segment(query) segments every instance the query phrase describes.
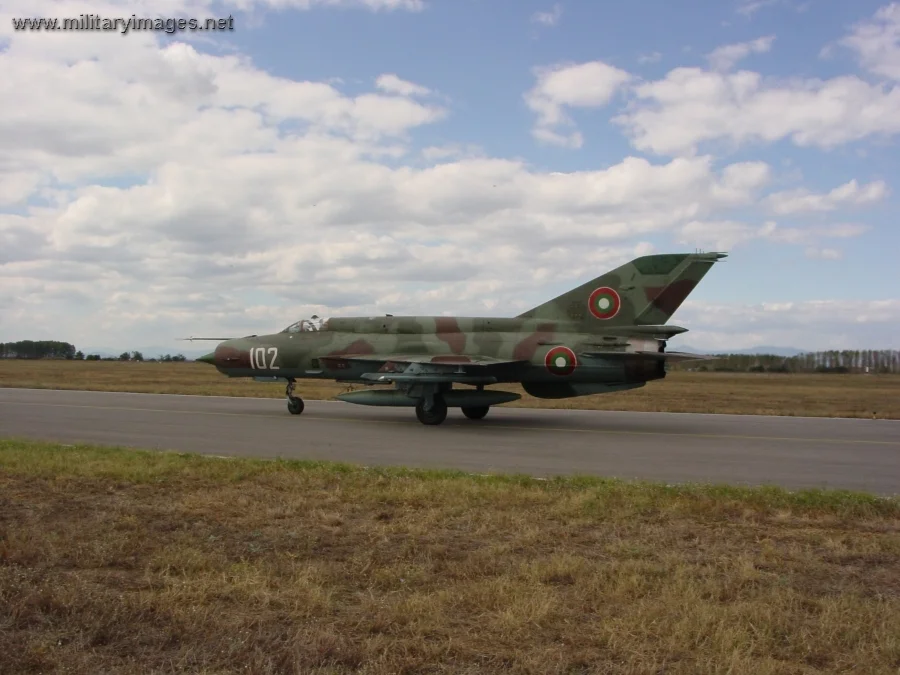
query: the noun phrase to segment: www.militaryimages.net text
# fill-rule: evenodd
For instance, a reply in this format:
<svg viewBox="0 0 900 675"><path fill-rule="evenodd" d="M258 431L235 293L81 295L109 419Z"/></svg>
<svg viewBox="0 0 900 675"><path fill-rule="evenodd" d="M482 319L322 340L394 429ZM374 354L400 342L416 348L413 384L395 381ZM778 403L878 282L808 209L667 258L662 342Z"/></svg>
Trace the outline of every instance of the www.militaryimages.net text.
<svg viewBox="0 0 900 675"><path fill-rule="evenodd" d="M12 18L13 26L15 31L114 31L126 34L132 31L160 31L171 34L181 31L234 31L234 18L230 15L225 18L208 18L204 20L193 18L141 18L134 15L130 17L106 17L96 14L82 14L77 18Z"/></svg>

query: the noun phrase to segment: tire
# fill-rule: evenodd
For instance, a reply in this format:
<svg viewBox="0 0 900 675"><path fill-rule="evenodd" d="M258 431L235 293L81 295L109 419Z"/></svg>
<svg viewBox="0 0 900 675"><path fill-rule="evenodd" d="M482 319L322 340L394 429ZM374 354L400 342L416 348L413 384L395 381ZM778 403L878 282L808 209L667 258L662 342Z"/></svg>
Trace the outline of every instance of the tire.
<svg viewBox="0 0 900 675"><path fill-rule="evenodd" d="M488 414L489 406L470 406L461 408L462 413L468 418L474 420L479 420L484 418Z"/></svg>
<svg viewBox="0 0 900 675"><path fill-rule="evenodd" d="M424 400L420 400L416 406L416 416L421 423L427 425L438 425L444 422L447 416L447 405L441 396L435 396L434 400L434 404L431 411L426 412L424 409Z"/></svg>
<svg viewBox="0 0 900 675"><path fill-rule="evenodd" d="M294 415L298 415L302 413L305 407L303 400L300 398L293 397L288 400L287 408L290 413Z"/></svg>

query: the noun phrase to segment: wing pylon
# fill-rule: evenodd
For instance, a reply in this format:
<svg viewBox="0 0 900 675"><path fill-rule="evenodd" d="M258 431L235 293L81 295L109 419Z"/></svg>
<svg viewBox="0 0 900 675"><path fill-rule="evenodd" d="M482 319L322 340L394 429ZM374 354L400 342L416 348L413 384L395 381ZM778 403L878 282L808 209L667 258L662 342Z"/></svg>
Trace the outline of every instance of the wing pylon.
<svg viewBox="0 0 900 675"><path fill-rule="evenodd" d="M591 358L614 358L637 357L655 360L660 360L676 362L695 360L709 360L717 358L716 356L689 353L685 352L666 352L644 351L592 351L591 350L578 352L580 356Z"/></svg>
<svg viewBox="0 0 900 675"><path fill-rule="evenodd" d="M474 355L420 355L369 354L365 355L340 355L320 357L319 362L329 368L341 367L342 363L357 363L377 365L377 370L361 375L361 379L377 383L429 383L494 384L499 380L490 372L492 368L528 363L526 360L502 359L488 356Z"/></svg>

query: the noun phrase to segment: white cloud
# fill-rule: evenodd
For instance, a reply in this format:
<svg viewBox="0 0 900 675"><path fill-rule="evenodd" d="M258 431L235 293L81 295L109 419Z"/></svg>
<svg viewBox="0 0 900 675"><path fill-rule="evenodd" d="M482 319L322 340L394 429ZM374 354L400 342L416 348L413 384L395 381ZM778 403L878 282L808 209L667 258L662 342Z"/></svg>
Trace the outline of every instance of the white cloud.
<svg viewBox="0 0 900 675"><path fill-rule="evenodd" d="M441 119L446 114L443 108L371 93L350 97L324 83L294 81L269 75L239 56L210 56L177 42L161 49L140 40L121 41L117 55L100 55L98 60L83 59L69 66L62 59L21 50L16 42L0 56L0 68L6 75L0 82L0 98L18 103L0 108L0 166L16 167L0 184L6 202L9 183L36 186L36 172L46 179L70 182L148 171L166 162L195 159L200 155L208 159L231 153L272 151L279 139L277 124L301 125L311 133L339 133L368 144L389 137L402 137L409 129ZM65 99L66 106L54 104Z"/></svg>
<svg viewBox="0 0 900 675"><path fill-rule="evenodd" d="M737 61L749 55L771 50L775 37L770 35L746 42L722 46L707 55L712 70L694 67L676 67L659 80L642 80L625 71L599 61L535 69L536 85L525 94L525 101L538 118L531 134L541 142L572 148L582 147L585 139L567 113L572 107L594 108L607 105L618 92L626 93L630 101L613 119L638 150L673 156L700 152L700 144L715 142L730 150L753 143L769 143L787 139L799 146L831 149L850 142L893 135L900 132L900 85L892 87L870 83L852 74L828 79L768 78L749 70L730 71ZM878 62L885 73L891 72L887 46L888 40L882 35L869 44L878 53L869 60ZM895 4L878 13L884 23L900 19L900 4Z"/></svg>
<svg viewBox="0 0 900 675"><path fill-rule="evenodd" d="M18 296L0 317L5 335L28 326L31 334L55 335L64 315L69 338L83 343L102 330L114 344L135 345L143 334L157 341L205 329L241 333L279 327L296 313L467 312L498 306L512 314L544 299L539 288L524 298L520 281L524 270L543 283L575 283L650 249L643 238L724 208L751 204L770 177L765 163L736 163L714 172L711 157L680 158L660 165L632 157L605 170L550 174L533 171L521 162L471 156L422 169L380 165L376 152L407 126L422 121L416 114L383 122L377 107L390 100L367 93L353 99L326 85L274 78L235 57L213 57L181 45L120 56L158 77L144 77L138 90L114 59L92 62L89 83L63 76L69 67L63 60L40 62L46 87L19 91L21 110L31 111L31 142L22 145L20 128L1 125L4 157L25 164L41 181L58 180L55 200L24 215L0 218L3 288L42 290ZM34 62L11 51L6 72L21 80ZM103 183L118 173L147 173L124 187ZM53 133L58 128L97 140L72 153L70 133ZM136 100L155 100L154 117L132 102ZM83 109L53 105L58 100L83 101ZM193 96L171 95L186 80ZM159 70L175 60L181 66L167 74ZM297 119L310 126L278 128ZM167 122L164 130L153 127L157 117Z"/></svg>
<svg viewBox="0 0 900 675"><path fill-rule="evenodd" d="M599 170L548 172L521 161L494 157L461 139L421 147L411 144L409 132L447 119L447 110L411 98L427 88L389 73L375 80L372 91L348 95L334 81L301 81L272 75L232 50L222 55L204 54L190 35L162 39L145 32L113 41L86 35L11 34L9 48L0 53L0 96L16 105L0 107L0 327L4 339L59 338L84 346L103 340L120 350L156 343L179 349L172 337L206 332L242 334L280 328L302 314L443 313L512 315L548 298L548 289L574 285L638 255L654 252L672 238L694 243L710 233L735 247L755 237L829 257L835 236L857 236L852 224L815 229L737 221L733 210L755 208L773 177L765 162L724 163L704 154L659 161L630 156ZM567 115L572 109L604 106L630 79L628 73L599 62L543 70L527 100L539 117L536 131L575 145L578 135ZM129 11L204 14L211 5L170 0L162 5L129 5ZM37 16L50 6L67 15L75 5L13 2L2 10ZM124 5L102 2L90 10L117 16ZM412 9L414 3L383 3L379 6Z"/></svg>
<svg viewBox="0 0 900 675"><path fill-rule="evenodd" d="M808 258L826 260L838 260L844 256L840 250L829 248L822 248L810 247L806 249L805 253Z"/></svg>
<svg viewBox="0 0 900 675"><path fill-rule="evenodd" d="M531 20L534 23L538 23L549 26L554 26L558 23L562 13L562 9L561 5L557 3L550 12L537 12L532 15Z"/></svg>
<svg viewBox="0 0 900 675"><path fill-rule="evenodd" d="M638 63L641 64L655 63L661 60L662 56L661 52L653 52L649 54L643 54L638 57Z"/></svg>
<svg viewBox="0 0 900 675"><path fill-rule="evenodd" d="M738 61L754 53L764 53L770 50L775 38L774 36L764 36L751 41L726 45L719 47L711 52L707 57L712 69L724 71L728 70Z"/></svg>
<svg viewBox="0 0 900 675"><path fill-rule="evenodd" d="M797 145L827 148L872 136L900 133L900 88L889 89L868 83L854 76L843 76L825 80L804 80L766 81L760 74L747 71L726 74L685 67L673 69L663 79L639 84L633 90L635 99L626 111L613 119L626 131L636 149L662 154L673 155L696 152L700 143L723 139L734 146L753 142L772 142L788 138Z"/></svg>
<svg viewBox="0 0 900 675"><path fill-rule="evenodd" d="M840 44L856 52L862 66L876 74L896 80L900 80L900 3L894 2L878 9L872 18L854 25L852 32L840 40Z"/></svg>
<svg viewBox="0 0 900 675"><path fill-rule="evenodd" d="M787 214L814 212L825 212L832 211L845 205L862 205L878 201L887 196L888 192L886 182L879 180L862 186L854 179L844 184L839 186L824 194L817 194L805 189L786 191L770 194L766 199L768 207L774 212L782 215Z"/></svg>
<svg viewBox="0 0 900 675"><path fill-rule="evenodd" d="M900 321L900 299L871 300L826 298L801 302L776 302L731 305L699 302L689 298L679 310L677 324L687 326L702 324L703 329L693 330L670 343L670 349L681 348L679 344L688 344L696 348L712 351L749 348L760 345L769 345L813 350L832 349L872 348L877 349L897 348L895 327Z"/></svg>
<svg viewBox="0 0 900 675"><path fill-rule="evenodd" d="M427 161L433 161L451 158L457 158L464 157L468 158L481 157L486 156L483 150L480 146L473 144L463 144L452 143L441 146L428 146L421 151L423 158Z"/></svg>
<svg viewBox="0 0 900 675"><path fill-rule="evenodd" d="M784 0L739 0L739 5L737 9L737 12L749 18L754 14L761 9L784 2Z"/></svg>
<svg viewBox="0 0 900 675"><path fill-rule="evenodd" d="M848 239L860 236L871 229L866 225L851 223L843 223L821 226L789 227L781 227L773 221L767 221L755 234L756 238L764 239L777 244L785 244L795 246L805 246L804 256L811 259L831 261L843 259L843 251L833 246L822 246L823 240Z"/></svg>
<svg viewBox="0 0 900 675"><path fill-rule="evenodd" d="M693 220L680 227L677 231L676 241L688 247L709 250L725 251L752 240L766 240L776 243L807 246L807 252L814 249L819 250L814 245L822 239L845 239L860 236L870 229L866 225L852 224L844 224L804 227L780 227L776 221L766 221L760 225L752 225L746 222L730 220L718 221Z"/></svg>
<svg viewBox="0 0 900 675"><path fill-rule="evenodd" d="M753 15L762 9L772 7L785 6L793 10L798 13L804 13L812 6L813 0L738 0L737 13L742 15L747 19L751 19Z"/></svg>
<svg viewBox="0 0 900 675"><path fill-rule="evenodd" d="M385 92L402 96L424 96L429 94L431 90L426 87L407 81L401 79L395 74L383 74L376 79L376 86L380 89Z"/></svg>
<svg viewBox="0 0 900 675"><path fill-rule="evenodd" d="M559 64L552 67L535 69L534 73L537 79L535 86L524 95L528 107L539 116L532 134L540 141L574 148L581 147L584 140L578 131L564 136L553 129L562 126L573 126L573 122L566 114L564 108L592 108L605 106L620 88L632 78L627 72L600 61L594 61L578 64Z"/></svg>
<svg viewBox="0 0 900 675"><path fill-rule="evenodd" d="M699 248L705 250L728 251L737 245L760 235L761 231L742 222L730 221L691 221L680 228L676 241L692 248Z"/></svg>
<svg viewBox="0 0 900 675"><path fill-rule="evenodd" d="M764 235L773 241L783 243L800 245L806 243L817 241L822 238L829 238L846 239L860 236L870 230L869 226L857 223L841 223L826 225L781 228L773 221L767 221L764 230Z"/></svg>

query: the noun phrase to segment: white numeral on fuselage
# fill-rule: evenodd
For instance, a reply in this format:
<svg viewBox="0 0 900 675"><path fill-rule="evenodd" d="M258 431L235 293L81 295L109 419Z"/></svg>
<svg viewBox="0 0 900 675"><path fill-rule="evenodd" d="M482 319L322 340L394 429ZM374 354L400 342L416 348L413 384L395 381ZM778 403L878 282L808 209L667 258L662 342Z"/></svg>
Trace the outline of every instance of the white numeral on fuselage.
<svg viewBox="0 0 900 675"><path fill-rule="evenodd" d="M274 364L277 358L278 350L276 347L264 348L266 347L256 347L250 349L250 364L252 369L274 370L279 368ZM267 353L269 357L269 362L267 366L266 359Z"/></svg>

